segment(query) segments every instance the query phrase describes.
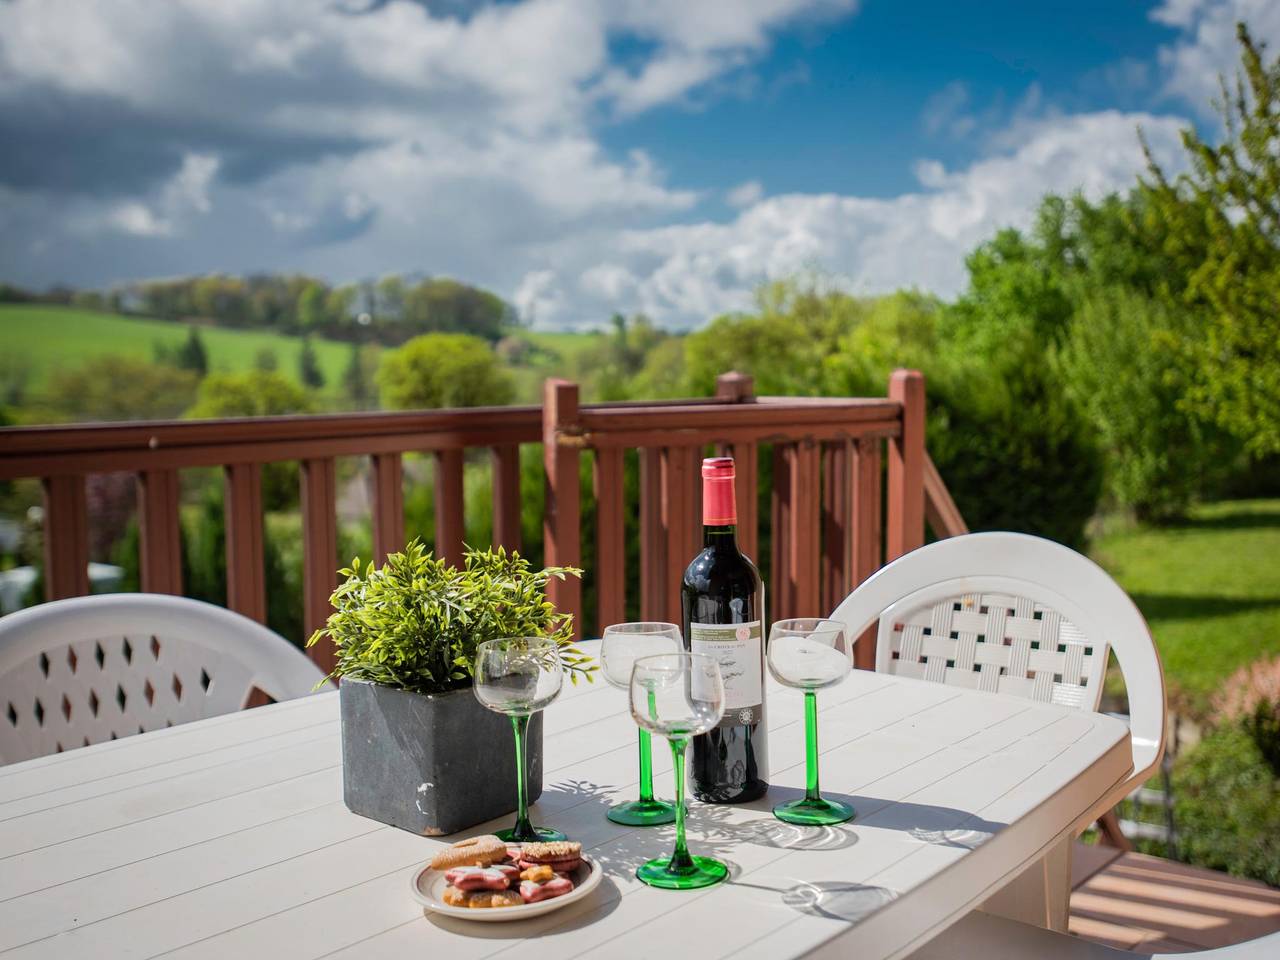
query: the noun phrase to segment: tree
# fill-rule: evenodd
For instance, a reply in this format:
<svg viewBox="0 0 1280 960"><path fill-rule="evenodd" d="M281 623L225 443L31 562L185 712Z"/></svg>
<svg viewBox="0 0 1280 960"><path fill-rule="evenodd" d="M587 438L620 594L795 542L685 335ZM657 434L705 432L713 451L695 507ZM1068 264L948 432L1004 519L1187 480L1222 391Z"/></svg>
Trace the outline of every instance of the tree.
<svg viewBox="0 0 1280 960"><path fill-rule="evenodd" d="M281 415L312 412L314 405L306 392L283 376L274 372L256 370L244 373L212 373L200 383L195 403L186 412L186 418L214 418Z"/></svg>
<svg viewBox="0 0 1280 960"><path fill-rule="evenodd" d="M368 407L373 397L373 387L369 369L367 349L358 343L351 343L348 362L343 374L343 381L348 397L357 408L363 409Z"/></svg>
<svg viewBox="0 0 1280 960"><path fill-rule="evenodd" d="M377 376L382 406L389 409L404 409L498 405L509 403L514 395L514 384L509 373L501 367L489 345L479 338L463 334L426 334L412 339L400 347L384 354Z"/></svg>
<svg viewBox="0 0 1280 960"><path fill-rule="evenodd" d="M325 378L319 364L318 357L310 337L304 337L299 357L299 377L303 384L312 389L321 389L325 384Z"/></svg>
<svg viewBox="0 0 1280 960"><path fill-rule="evenodd" d="M75 369L55 372L49 379L46 391L49 412L55 419L76 421L166 419L179 415L191 402L196 390L197 376L192 372L121 355L103 355L90 360Z"/></svg>
<svg viewBox="0 0 1280 960"><path fill-rule="evenodd" d="M300 327L304 330L313 330L323 325L327 321L326 306L327 295L324 286L317 282L312 281L305 286L298 298L297 305L297 320Z"/></svg>
<svg viewBox="0 0 1280 960"><path fill-rule="evenodd" d="M201 377L207 374L209 365L206 349L197 328L193 325L189 330L187 339L174 355L175 365L182 369L189 370Z"/></svg>
<svg viewBox="0 0 1280 960"><path fill-rule="evenodd" d="M256 370L269 372L277 370L279 365L278 356L275 350L269 347L262 347L255 353L254 367Z"/></svg>
<svg viewBox="0 0 1280 960"><path fill-rule="evenodd" d="M1181 135L1190 163L1190 170L1170 180L1148 151L1149 175L1140 187L1154 214L1168 226L1171 248L1189 279L1178 304L1204 313L1201 326L1179 340L1180 347L1193 362L1195 375L1185 403L1242 440L1249 454L1259 457L1280 452L1280 329L1276 319L1280 293L1280 58L1267 65L1244 24L1237 25L1242 72L1231 91L1223 81L1221 101L1216 104L1227 133L1220 145L1210 146L1190 127Z"/></svg>

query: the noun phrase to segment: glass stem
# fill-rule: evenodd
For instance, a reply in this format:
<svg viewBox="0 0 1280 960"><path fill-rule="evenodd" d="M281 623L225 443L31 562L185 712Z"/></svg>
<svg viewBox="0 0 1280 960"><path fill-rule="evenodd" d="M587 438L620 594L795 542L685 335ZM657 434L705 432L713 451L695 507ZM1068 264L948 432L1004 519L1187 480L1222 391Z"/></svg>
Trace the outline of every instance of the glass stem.
<svg viewBox="0 0 1280 960"><path fill-rule="evenodd" d="M670 743L672 752L675 781L676 844L667 867L668 873L686 873L696 869L686 844L684 795L685 791L685 759L687 739L672 739Z"/></svg>
<svg viewBox="0 0 1280 960"><path fill-rule="evenodd" d="M654 801L652 765L652 751L651 736L647 730L639 729L639 736L640 790L639 798L641 802L650 802Z"/></svg>
<svg viewBox="0 0 1280 960"><path fill-rule="evenodd" d="M525 737L530 719L530 715L512 715L511 719L515 743L517 771L517 817L514 828L514 838L536 840L537 838L528 816L527 786L527 769L525 751Z"/></svg>
<svg viewBox="0 0 1280 960"><path fill-rule="evenodd" d="M817 732L817 710L816 691L808 690L805 695L806 751L806 800L820 800L819 785Z"/></svg>

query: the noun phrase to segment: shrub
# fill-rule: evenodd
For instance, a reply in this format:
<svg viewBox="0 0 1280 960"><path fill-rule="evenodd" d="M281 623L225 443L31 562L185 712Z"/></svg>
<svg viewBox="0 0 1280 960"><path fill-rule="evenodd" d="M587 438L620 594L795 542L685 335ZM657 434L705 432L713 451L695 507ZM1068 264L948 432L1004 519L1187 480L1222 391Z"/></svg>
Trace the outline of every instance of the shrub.
<svg viewBox="0 0 1280 960"><path fill-rule="evenodd" d="M1268 761L1262 744L1241 724L1229 724L1221 727L1181 755L1174 767L1174 815L1178 830L1179 855L1188 862L1280 886L1280 777ZM1273 756L1280 750L1280 743L1272 742L1269 749ZM1277 737L1274 726L1270 736Z"/></svg>
<svg viewBox="0 0 1280 960"><path fill-rule="evenodd" d="M196 388L197 378L195 373L126 356L106 355L91 359L76 369L56 372L50 378L44 395L55 419L72 420L115 420L168 419L179 415L190 404Z"/></svg>
<svg viewBox="0 0 1280 960"><path fill-rule="evenodd" d="M494 353L485 341L466 334L427 334L412 339L400 347L385 354L377 374L382 406L388 409L407 409L501 405L511 402L514 396L514 384L509 373L500 366Z"/></svg>

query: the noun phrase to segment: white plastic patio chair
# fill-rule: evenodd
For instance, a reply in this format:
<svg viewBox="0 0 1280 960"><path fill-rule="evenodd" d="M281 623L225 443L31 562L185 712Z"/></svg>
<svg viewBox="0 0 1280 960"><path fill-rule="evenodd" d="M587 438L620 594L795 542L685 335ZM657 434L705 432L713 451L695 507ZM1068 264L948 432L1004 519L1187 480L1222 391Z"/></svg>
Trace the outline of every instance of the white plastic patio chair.
<svg viewBox="0 0 1280 960"><path fill-rule="evenodd" d="M1280 956L1280 932L1234 945L1187 953L1158 953L1122 950L980 912L975 912L968 915L929 943L910 955L910 960L955 960L959 958L980 958L984 960L1175 960L1274 960Z"/></svg>
<svg viewBox="0 0 1280 960"><path fill-rule="evenodd" d="M319 668L284 638L240 614L196 600L156 594L108 594L45 603L0 618L0 763L10 763L243 709L255 689L278 701L306 696L325 678Z"/></svg>
<svg viewBox="0 0 1280 960"><path fill-rule="evenodd" d="M1129 702L1133 772L1080 818L1074 832L1081 831L1155 773L1164 751L1167 701L1160 659L1146 623L1132 601L1106 572L1087 557L1052 541L1017 533L994 532L963 535L929 544L892 561L858 586L832 614L856 638L877 622L876 671L1008 695L1018 696L1093 711L1100 705L1109 649L1115 652L1125 680ZM1070 864L1070 837L1042 861L1041 883L1015 883L987 904L988 909L1065 930Z"/></svg>

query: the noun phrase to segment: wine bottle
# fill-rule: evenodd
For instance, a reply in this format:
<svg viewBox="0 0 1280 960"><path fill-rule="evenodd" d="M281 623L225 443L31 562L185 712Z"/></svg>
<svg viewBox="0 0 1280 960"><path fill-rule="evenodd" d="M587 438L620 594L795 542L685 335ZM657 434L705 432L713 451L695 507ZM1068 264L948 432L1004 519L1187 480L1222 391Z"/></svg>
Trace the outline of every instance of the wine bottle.
<svg viewBox="0 0 1280 960"><path fill-rule="evenodd" d="M736 535L735 463L731 457L706 458L702 463L704 547L685 570L682 585L683 628L686 645L691 652L713 656L720 664L725 696L725 714L718 727L693 739L689 778L691 791L701 802L736 803L753 800L766 793L768 772L764 682L764 590L756 565L737 548Z"/></svg>

